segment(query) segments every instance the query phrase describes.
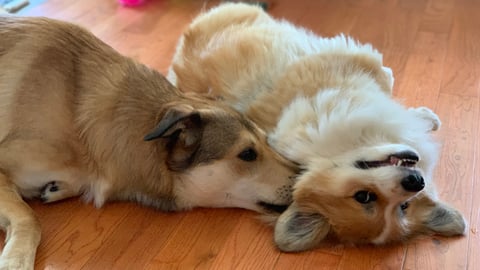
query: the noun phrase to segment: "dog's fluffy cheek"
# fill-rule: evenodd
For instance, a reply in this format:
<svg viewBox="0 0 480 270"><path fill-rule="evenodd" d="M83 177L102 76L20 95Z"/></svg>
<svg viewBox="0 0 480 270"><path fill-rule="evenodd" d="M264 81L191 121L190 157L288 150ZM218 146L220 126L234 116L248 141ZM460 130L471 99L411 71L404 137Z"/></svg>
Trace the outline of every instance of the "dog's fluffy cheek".
<svg viewBox="0 0 480 270"><path fill-rule="evenodd" d="M326 237L330 230L330 226L327 220L320 213L303 212L293 203L279 218L275 226L274 236L275 242L279 249L286 252L297 252L313 248L317 245Z"/></svg>

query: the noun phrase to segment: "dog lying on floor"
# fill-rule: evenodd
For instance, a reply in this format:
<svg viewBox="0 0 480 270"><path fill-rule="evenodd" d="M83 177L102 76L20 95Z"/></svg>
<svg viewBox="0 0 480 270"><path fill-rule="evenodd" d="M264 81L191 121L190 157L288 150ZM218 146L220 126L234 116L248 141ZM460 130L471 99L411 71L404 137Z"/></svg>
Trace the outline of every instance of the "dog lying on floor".
<svg viewBox="0 0 480 270"><path fill-rule="evenodd" d="M369 243L380 244L399 241L421 234L462 235L466 226L462 213L438 200L431 177L439 151L429 132L440 128L440 119L430 109L423 107L407 109L391 98L393 80L391 69L382 66L382 55L369 45L362 45L342 35L332 38L321 38L288 22L275 20L258 7L241 4L224 4L198 16L187 29L179 42L168 77L182 91L207 93L240 111L266 130L272 147L289 159L297 163L303 171L294 187L294 202L278 219L275 226L275 243L283 251L298 251L315 247L327 238L334 238L347 243Z"/></svg>
<svg viewBox="0 0 480 270"><path fill-rule="evenodd" d="M40 226L32 211L22 198L40 198L47 203L82 194L99 207L109 200L129 200L171 211L200 207L240 207L262 212L285 209L291 201L291 186L293 182L294 166L268 147L265 133L241 114L228 107L196 94L182 94L160 74L119 54L84 29L74 25L48 19L0 17L0 226L7 232L6 241L0 260L0 269L32 269L36 251L40 238Z"/></svg>

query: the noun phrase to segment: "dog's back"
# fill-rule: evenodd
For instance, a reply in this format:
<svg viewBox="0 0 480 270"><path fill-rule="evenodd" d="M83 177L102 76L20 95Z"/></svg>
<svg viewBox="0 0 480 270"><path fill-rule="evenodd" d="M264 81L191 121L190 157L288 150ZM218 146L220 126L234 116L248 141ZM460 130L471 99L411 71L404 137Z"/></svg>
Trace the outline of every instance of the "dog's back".
<svg viewBox="0 0 480 270"><path fill-rule="evenodd" d="M104 54L114 58L118 55L88 32L77 26L67 23L41 18L0 17L0 71L0 91L2 106L0 106L0 141L4 139L12 129L19 133L30 133L33 137L37 131L48 132L47 137L51 138L61 135L66 131L59 131L55 126L63 128L73 124L71 101L76 98L78 85L76 85L85 69L78 67L90 61L98 62ZM53 124L48 128L43 128L45 123L38 118L49 119L46 123ZM28 125L21 125L24 131L19 130L20 126L16 127L12 126L21 122L28 122ZM35 110L35 114L28 113ZM106 49L108 54L103 53Z"/></svg>

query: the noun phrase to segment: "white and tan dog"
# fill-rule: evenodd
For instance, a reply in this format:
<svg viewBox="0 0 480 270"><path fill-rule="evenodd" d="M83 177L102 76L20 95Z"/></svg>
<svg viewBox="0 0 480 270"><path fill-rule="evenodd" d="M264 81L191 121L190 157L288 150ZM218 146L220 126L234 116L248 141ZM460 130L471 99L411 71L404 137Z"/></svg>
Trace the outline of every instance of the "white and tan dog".
<svg viewBox="0 0 480 270"><path fill-rule="evenodd" d="M109 200L129 200L171 211L201 207L240 207L263 212L285 209L291 201L290 190L294 166L268 147L265 133L239 113L230 108L196 94L185 95L177 90L159 73L122 56L85 30L75 25L47 19L0 17L0 227L7 231L6 240L0 259L0 269L32 269L37 245L40 239L40 227L34 214L22 198L40 198L47 203L82 194L98 206Z"/></svg>
<svg viewBox="0 0 480 270"><path fill-rule="evenodd" d="M285 21L275 20L258 7L242 4L225 4L198 16L190 25L179 42L168 77L183 91L202 91L220 99L249 117L267 131L271 145L280 153L298 164L303 171L294 188L294 203L279 218L275 227L275 240L280 249L287 251L298 251L314 247L331 235L344 242L381 244L406 239L419 234L459 235L464 233L466 225L461 213L437 199L431 177L438 154L437 146L429 132L440 127L440 119L428 108L407 109L391 98L393 79L390 69L382 66L382 55L369 45L363 45L341 35L333 38L323 38Z"/></svg>

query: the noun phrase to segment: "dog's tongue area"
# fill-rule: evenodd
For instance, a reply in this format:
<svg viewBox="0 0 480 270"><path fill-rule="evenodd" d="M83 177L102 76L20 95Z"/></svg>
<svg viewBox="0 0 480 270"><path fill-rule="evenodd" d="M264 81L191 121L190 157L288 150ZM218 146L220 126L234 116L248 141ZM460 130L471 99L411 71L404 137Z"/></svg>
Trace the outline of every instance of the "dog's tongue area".
<svg viewBox="0 0 480 270"><path fill-rule="evenodd" d="M403 159L393 155L389 157L388 160L389 165L395 166L399 166L412 167L416 164L417 161L408 159Z"/></svg>
<svg viewBox="0 0 480 270"><path fill-rule="evenodd" d="M357 167L363 169L373 168L385 166L397 166L410 167L414 167L419 160L417 154L411 151L402 152L390 155L387 159L378 161L357 161L356 164Z"/></svg>
<svg viewBox="0 0 480 270"><path fill-rule="evenodd" d="M388 160L390 165L396 166L413 167L414 167L419 160L419 158L417 154L411 151L404 151L406 152L402 152L394 154L389 156Z"/></svg>

